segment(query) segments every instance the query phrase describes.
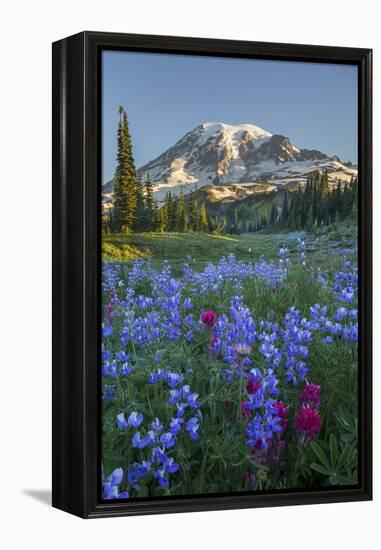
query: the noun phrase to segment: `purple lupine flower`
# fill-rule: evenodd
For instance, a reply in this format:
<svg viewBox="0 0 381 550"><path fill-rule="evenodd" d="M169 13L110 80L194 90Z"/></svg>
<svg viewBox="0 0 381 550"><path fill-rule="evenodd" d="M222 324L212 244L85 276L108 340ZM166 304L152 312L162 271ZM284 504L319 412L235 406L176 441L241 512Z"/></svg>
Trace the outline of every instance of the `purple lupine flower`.
<svg viewBox="0 0 381 550"><path fill-rule="evenodd" d="M136 428L139 427L143 420L143 415L133 411L129 416L127 421L129 426L132 427Z"/></svg>
<svg viewBox="0 0 381 550"><path fill-rule="evenodd" d="M196 440L199 438L198 429L199 431L200 426L196 417L191 417L188 421L186 425L186 430L191 438L191 439Z"/></svg>
<svg viewBox="0 0 381 550"><path fill-rule="evenodd" d="M125 418L124 413L125 412L122 412L117 415L117 421L116 421L118 429L127 430L128 426L128 424Z"/></svg>

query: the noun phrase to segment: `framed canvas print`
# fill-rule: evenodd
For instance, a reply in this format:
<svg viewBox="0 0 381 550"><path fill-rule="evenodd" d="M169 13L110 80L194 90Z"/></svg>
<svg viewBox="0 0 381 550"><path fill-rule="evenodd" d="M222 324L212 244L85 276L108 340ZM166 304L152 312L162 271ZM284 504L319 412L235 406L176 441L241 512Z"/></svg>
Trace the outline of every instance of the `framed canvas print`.
<svg viewBox="0 0 381 550"><path fill-rule="evenodd" d="M371 386L371 50L364 49L84 32L53 44L53 506L82 517L92 517L363 500L372 499Z"/></svg>

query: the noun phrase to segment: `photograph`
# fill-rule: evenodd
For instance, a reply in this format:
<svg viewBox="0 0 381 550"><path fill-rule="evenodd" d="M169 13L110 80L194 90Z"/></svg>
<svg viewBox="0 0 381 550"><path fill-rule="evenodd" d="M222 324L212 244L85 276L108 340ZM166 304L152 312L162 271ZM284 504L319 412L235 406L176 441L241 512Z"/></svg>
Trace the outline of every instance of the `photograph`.
<svg viewBox="0 0 381 550"><path fill-rule="evenodd" d="M101 415L100 471L103 501L196 496L310 491L359 486L358 228L359 72L358 64L145 52L104 48L101 53L100 91L101 241Z"/></svg>

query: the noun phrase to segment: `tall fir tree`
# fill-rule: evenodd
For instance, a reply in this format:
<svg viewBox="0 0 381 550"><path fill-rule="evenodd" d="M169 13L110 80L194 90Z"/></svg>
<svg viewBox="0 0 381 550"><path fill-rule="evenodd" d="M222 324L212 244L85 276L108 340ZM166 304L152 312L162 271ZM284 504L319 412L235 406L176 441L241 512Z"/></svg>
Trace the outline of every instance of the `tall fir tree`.
<svg viewBox="0 0 381 550"><path fill-rule="evenodd" d="M185 204L185 198L183 189L181 189L180 192L178 200L177 208L177 212L176 229L179 232L185 232L187 229L186 211Z"/></svg>
<svg viewBox="0 0 381 550"><path fill-rule="evenodd" d="M168 224L167 207L165 203L159 210L158 213L158 231L163 232L167 231Z"/></svg>
<svg viewBox="0 0 381 550"><path fill-rule="evenodd" d="M199 226L199 230L204 233L208 231L208 222L206 206L205 201L201 203L200 211Z"/></svg>
<svg viewBox="0 0 381 550"><path fill-rule="evenodd" d="M127 228L133 228L136 217L136 210L138 195L138 184L136 170L132 150L132 144L129 129L126 111L124 109L123 118L123 132L125 148L125 159L124 169L126 185L126 212L125 219Z"/></svg>
<svg viewBox="0 0 381 550"><path fill-rule="evenodd" d="M147 215L145 199L144 194L143 187L142 183L140 179L138 179L136 189L136 207L134 225L134 231L141 232L147 230Z"/></svg>
<svg viewBox="0 0 381 550"><path fill-rule="evenodd" d="M288 193L286 192L285 192L284 199L282 207L282 211L280 217L279 223L281 228L283 229L287 227L289 216Z"/></svg>
<svg viewBox="0 0 381 550"><path fill-rule="evenodd" d="M117 165L114 176L113 202L112 223L111 227L113 232L118 232L122 229L125 200L125 193L122 176L123 172L123 107L120 105L119 110L120 120L119 118L117 137Z"/></svg>
<svg viewBox="0 0 381 550"><path fill-rule="evenodd" d="M148 171L146 178L144 190L145 190L145 196L146 218L146 230L149 231L153 230L155 225L155 207L154 194L152 182L151 177Z"/></svg>
<svg viewBox="0 0 381 550"><path fill-rule="evenodd" d="M167 196L167 230L171 232L176 231L177 219L177 198L170 193L172 192L169 192Z"/></svg>
<svg viewBox="0 0 381 550"><path fill-rule="evenodd" d="M191 194L189 198L189 229L193 231L197 231L198 229L198 193L197 186L195 186L195 190Z"/></svg>
<svg viewBox="0 0 381 550"><path fill-rule="evenodd" d="M155 231L160 231L160 209L158 203L156 199L154 199L153 212L153 217L152 230Z"/></svg>
<svg viewBox="0 0 381 550"><path fill-rule="evenodd" d="M136 211L138 188L136 173L132 151L131 137L129 131L126 110L120 105L119 110L120 119L118 125L117 148L117 165L114 178L114 200L113 227L114 231L131 231L134 227L136 216Z"/></svg>
<svg viewBox="0 0 381 550"><path fill-rule="evenodd" d="M326 169L322 174L321 177L321 193L322 197L324 197L328 195L329 191L329 184L328 173Z"/></svg>

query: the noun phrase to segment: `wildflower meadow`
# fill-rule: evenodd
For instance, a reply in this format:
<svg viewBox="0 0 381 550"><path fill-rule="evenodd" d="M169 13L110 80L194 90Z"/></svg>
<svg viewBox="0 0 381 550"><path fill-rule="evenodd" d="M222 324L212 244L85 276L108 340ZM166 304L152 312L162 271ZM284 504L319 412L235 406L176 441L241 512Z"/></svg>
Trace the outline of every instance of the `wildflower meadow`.
<svg viewBox="0 0 381 550"><path fill-rule="evenodd" d="M228 253L210 261L197 262L191 255L180 261L154 261L146 256L128 258L104 256L102 284L103 300L102 347L102 475L104 499L131 499L144 497L261 491L352 485L357 483L357 408L358 275L355 250L337 249L333 262L317 261L304 237L295 237L280 245L272 254L251 256L251 248L243 255Z"/></svg>

